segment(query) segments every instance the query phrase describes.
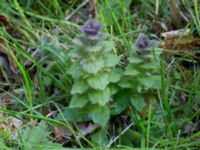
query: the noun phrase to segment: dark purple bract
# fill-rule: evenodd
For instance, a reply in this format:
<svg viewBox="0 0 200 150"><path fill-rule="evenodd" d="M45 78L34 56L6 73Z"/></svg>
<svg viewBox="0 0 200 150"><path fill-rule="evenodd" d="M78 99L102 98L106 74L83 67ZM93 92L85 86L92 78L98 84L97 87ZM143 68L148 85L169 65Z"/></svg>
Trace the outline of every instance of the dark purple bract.
<svg viewBox="0 0 200 150"><path fill-rule="evenodd" d="M85 24L80 27L81 32L83 32L86 36L87 38L91 40L95 40L99 38L99 34L100 30L104 27L103 26L102 24L98 24L94 19L89 19Z"/></svg>
<svg viewBox="0 0 200 150"><path fill-rule="evenodd" d="M136 41L136 43L135 43L137 48L140 49L144 49L148 47L150 42L149 39L146 35L142 34L141 33Z"/></svg>

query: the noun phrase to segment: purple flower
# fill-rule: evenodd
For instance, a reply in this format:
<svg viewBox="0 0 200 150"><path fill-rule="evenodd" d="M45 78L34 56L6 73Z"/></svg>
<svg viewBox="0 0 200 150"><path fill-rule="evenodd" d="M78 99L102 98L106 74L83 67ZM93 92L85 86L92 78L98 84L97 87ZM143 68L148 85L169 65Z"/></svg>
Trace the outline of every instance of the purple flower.
<svg viewBox="0 0 200 150"><path fill-rule="evenodd" d="M80 27L81 32L83 32L86 36L87 38L91 40L95 40L99 38L99 32L103 27L103 25L102 24L98 24L94 19L89 19L85 24Z"/></svg>
<svg viewBox="0 0 200 150"><path fill-rule="evenodd" d="M144 49L149 47L150 43L149 39L146 35L142 34L140 34L137 39L135 43L136 48L139 49Z"/></svg>
<svg viewBox="0 0 200 150"><path fill-rule="evenodd" d="M151 40L148 38L149 37L143 34L139 34L139 35L133 46L134 50L139 54L143 54L148 53L156 47L158 46L159 42L156 40Z"/></svg>

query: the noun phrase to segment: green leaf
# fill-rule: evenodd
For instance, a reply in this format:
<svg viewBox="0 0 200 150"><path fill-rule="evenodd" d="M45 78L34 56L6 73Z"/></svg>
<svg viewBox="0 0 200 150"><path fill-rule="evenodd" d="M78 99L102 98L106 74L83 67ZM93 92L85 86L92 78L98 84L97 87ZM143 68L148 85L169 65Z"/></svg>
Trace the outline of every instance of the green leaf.
<svg viewBox="0 0 200 150"><path fill-rule="evenodd" d="M146 63L142 65L141 64L141 68L148 70L156 70L157 69L158 71L159 67L157 63L149 62L148 62Z"/></svg>
<svg viewBox="0 0 200 150"><path fill-rule="evenodd" d="M104 52L110 52L113 48L114 47L114 43L110 41L103 41L102 43Z"/></svg>
<svg viewBox="0 0 200 150"><path fill-rule="evenodd" d="M120 87L125 88L131 88L132 86L132 80L124 78L121 80L120 79L119 85Z"/></svg>
<svg viewBox="0 0 200 150"><path fill-rule="evenodd" d="M115 83L119 81L122 75L122 71L118 69L116 69L112 71L109 73L109 81Z"/></svg>
<svg viewBox="0 0 200 150"><path fill-rule="evenodd" d="M94 143L95 142L97 145L98 143L98 146L102 148L106 146L108 143L109 142L107 134L107 130L103 129L101 129L101 130L92 135L92 139Z"/></svg>
<svg viewBox="0 0 200 150"><path fill-rule="evenodd" d="M84 75L84 71L83 70L78 63L73 63L75 64L72 64L68 71L68 75L69 73L73 78L74 79L78 79Z"/></svg>
<svg viewBox="0 0 200 150"><path fill-rule="evenodd" d="M128 129L130 130L126 130L128 131L124 133L121 138L121 144L123 145L127 145L125 146L131 147L140 146L140 144L142 140L142 134L140 132L136 131L133 129Z"/></svg>
<svg viewBox="0 0 200 150"><path fill-rule="evenodd" d="M105 90L93 90L88 93L89 98L91 102L91 103L95 104L99 103L97 104L104 105L108 102L109 102L110 98L110 89L108 88L103 89Z"/></svg>
<svg viewBox="0 0 200 150"><path fill-rule="evenodd" d="M43 78L43 82L42 80L44 86L50 86L51 85L53 81L51 77L49 76L44 76Z"/></svg>
<svg viewBox="0 0 200 150"><path fill-rule="evenodd" d="M89 100L89 98L85 95L74 95L71 100L70 103L69 107L72 108L79 107L83 107Z"/></svg>
<svg viewBox="0 0 200 150"><path fill-rule="evenodd" d="M97 44L97 45L86 47L86 51L91 52L99 52L102 48L102 44Z"/></svg>
<svg viewBox="0 0 200 150"><path fill-rule="evenodd" d="M154 51L154 54L158 57L162 54L163 50L162 48L154 48L153 53Z"/></svg>
<svg viewBox="0 0 200 150"><path fill-rule="evenodd" d="M109 107L105 106L104 106L96 105L98 106L94 106L91 112L91 117L94 122L99 124L103 127L105 127L107 124L110 117L110 112Z"/></svg>
<svg viewBox="0 0 200 150"><path fill-rule="evenodd" d="M87 81L90 87L92 87L92 88L101 90L105 89L105 88L109 83L109 78L107 74L105 73L100 73L96 75L92 77L91 76L88 80L87 78Z"/></svg>
<svg viewBox="0 0 200 150"><path fill-rule="evenodd" d="M109 95L113 95L117 93L121 88L116 84L109 84L110 93L112 93Z"/></svg>
<svg viewBox="0 0 200 150"><path fill-rule="evenodd" d="M161 87L161 76L159 75L150 75L152 76L143 77L139 78L140 83L146 88L148 89L151 88L156 89L160 89Z"/></svg>
<svg viewBox="0 0 200 150"><path fill-rule="evenodd" d="M104 65L107 67L113 67L117 65L118 63L119 65L120 60L118 56L113 54L106 54L105 56Z"/></svg>
<svg viewBox="0 0 200 150"><path fill-rule="evenodd" d="M104 67L104 61L102 59L98 59L98 60L90 62L85 62L83 65L84 72L85 70L88 74L89 73L95 74Z"/></svg>
<svg viewBox="0 0 200 150"><path fill-rule="evenodd" d="M49 139L50 132L47 131L48 128L45 122L41 122L39 125L33 128L27 127L21 133L16 139L19 143L17 144L21 145L24 144L24 149L31 150L36 149L34 150L43 149L60 149L62 146L60 144L56 143L54 143L51 141ZM23 143L27 143L25 144Z"/></svg>
<svg viewBox="0 0 200 150"><path fill-rule="evenodd" d="M82 46L83 44L82 40L80 38L76 38L72 41L74 45L78 46Z"/></svg>
<svg viewBox="0 0 200 150"><path fill-rule="evenodd" d="M136 70L136 68L131 64L129 64L126 68L124 75L131 76L135 76L139 74L140 72Z"/></svg>
<svg viewBox="0 0 200 150"><path fill-rule="evenodd" d="M80 49L75 49L71 51L67 54L72 58L75 59L81 58L81 54L79 50Z"/></svg>
<svg viewBox="0 0 200 150"><path fill-rule="evenodd" d="M75 122L80 122L88 120L87 117L87 111L84 110L80 108L73 108L68 107L64 108L64 111L59 114L58 115L56 118L56 119L61 120L65 120Z"/></svg>
<svg viewBox="0 0 200 150"><path fill-rule="evenodd" d="M134 55L133 56L128 58L129 62L133 64L137 64L143 62L143 60Z"/></svg>
<svg viewBox="0 0 200 150"><path fill-rule="evenodd" d="M112 105L112 115L117 115L121 113L123 111L129 106L130 98L132 94L131 90L125 89L124 89L120 91L115 95L116 96L112 99L114 99L114 101Z"/></svg>
<svg viewBox="0 0 200 150"><path fill-rule="evenodd" d="M143 97L137 96L139 97L135 97L131 99L131 104L135 107L137 111L141 112L142 110L146 105L145 101Z"/></svg>
<svg viewBox="0 0 200 150"><path fill-rule="evenodd" d="M71 92L71 94L81 94L88 90L89 86L88 86L87 82L82 81L78 80L79 81L75 81L75 83L73 85Z"/></svg>

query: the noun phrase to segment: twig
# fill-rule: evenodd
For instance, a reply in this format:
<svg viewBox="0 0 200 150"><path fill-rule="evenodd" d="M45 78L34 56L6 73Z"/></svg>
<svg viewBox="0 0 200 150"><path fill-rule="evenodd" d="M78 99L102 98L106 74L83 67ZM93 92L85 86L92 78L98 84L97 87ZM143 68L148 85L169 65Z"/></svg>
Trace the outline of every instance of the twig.
<svg viewBox="0 0 200 150"><path fill-rule="evenodd" d="M89 2L89 0L86 0L78 6L72 13L68 15L65 19L67 21L81 8Z"/></svg>
<svg viewBox="0 0 200 150"><path fill-rule="evenodd" d="M129 129L133 126L133 123L132 123L126 127L120 134L120 135L119 135L112 140L105 148L106 149L108 149L114 142L118 140L120 136L122 135Z"/></svg>
<svg viewBox="0 0 200 150"><path fill-rule="evenodd" d="M96 19L98 18L98 12L97 5L97 1L95 0L91 0L92 8L91 12L92 10L91 14L92 12L92 17Z"/></svg>

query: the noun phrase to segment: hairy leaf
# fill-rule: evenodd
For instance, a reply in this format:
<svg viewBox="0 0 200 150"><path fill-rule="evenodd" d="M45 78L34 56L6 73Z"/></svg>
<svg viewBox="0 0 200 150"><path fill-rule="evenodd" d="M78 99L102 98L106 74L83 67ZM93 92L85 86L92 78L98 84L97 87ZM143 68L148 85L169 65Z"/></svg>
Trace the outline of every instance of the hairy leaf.
<svg viewBox="0 0 200 150"><path fill-rule="evenodd" d="M85 92L87 90L88 90L89 87L86 82L78 80L78 81L75 82L72 88L71 93L74 94L81 94Z"/></svg>
<svg viewBox="0 0 200 150"><path fill-rule="evenodd" d="M114 43L110 41L103 41L102 44L103 45L103 49L105 52L109 52L113 49L114 45Z"/></svg>
<svg viewBox="0 0 200 150"><path fill-rule="evenodd" d="M89 52L98 52L102 49L102 45L101 44L97 44L99 45L90 46L86 48L86 51Z"/></svg>
<svg viewBox="0 0 200 150"><path fill-rule="evenodd" d="M96 105L98 106L94 106L91 112L91 114L92 120L96 123L100 124L102 127L105 127L107 124L110 117L110 111L108 107L106 106L102 106Z"/></svg>
<svg viewBox="0 0 200 150"><path fill-rule="evenodd" d="M117 69L113 70L109 73L109 81L115 83L119 81L122 75L122 71Z"/></svg>
<svg viewBox="0 0 200 150"><path fill-rule="evenodd" d="M92 77L90 77L87 81L90 87L92 87L92 88L101 90L105 89L105 88L109 83L109 78L107 74L105 73L100 73Z"/></svg>
<svg viewBox="0 0 200 150"><path fill-rule="evenodd" d="M101 129L101 130L97 132L93 135L92 134L92 138L93 142L94 142L100 146L100 147L104 147L108 144L109 140L107 135L107 131L105 129Z"/></svg>
<svg viewBox="0 0 200 150"><path fill-rule="evenodd" d="M83 70L80 66L79 64L75 63L69 68L68 72L71 76L72 74L72 76L74 79L78 79L84 75L84 71Z"/></svg>
<svg viewBox="0 0 200 150"><path fill-rule="evenodd" d="M83 65L84 72L85 70L88 74L89 73L95 74L104 67L104 61L102 59L98 59L98 60L90 62L85 62Z"/></svg>
<svg viewBox="0 0 200 150"><path fill-rule="evenodd" d="M88 95L90 100L93 104L97 104L97 103L101 105L105 105L108 101L109 103L110 97L110 90L109 88L105 88L105 89L101 91L102 90L94 90L90 91Z"/></svg>
<svg viewBox="0 0 200 150"><path fill-rule="evenodd" d="M125 72L123 73L126 75L131 76L135 76L139 74L140 72L136 69L137 68L132 65L134 64L129 64L126 68Z"/></svg>
<svg viewBox="0 0 200 150"><path fill-rule="evenodd" d="M142 62L142 59L132 56L133 57L129 57L128 59L130 63L134 64L138 64Z"/></svg>
<svg viewBox="0 0 200 150"><path fill-rule="evenodd" d="M56 119L61 120L65 120L75 122L87 121L88 120L87 116L87 112L84 110L80 108L73 108L67 107L63 109L65 110L61 112L56 118Z"/></svg>
<svg viewBox="0 0 200 150"><path fill-rule="evenodd" d="M89 100L89 98L85 95L74 95L71 100L70 103L70 107L72 108L79 107L83 107Z"/></svg>
<svg viewBox="0 0 200 150"><path fill-rule="evenodd" d="M143 77L142 76L139 80L142 85L146 88L160 89L161 87L161 76L159 75L150 75L152 76Z"/></svg>
<svg viewBox="0 0 200 150"><path fill-rule="evenodd" d="M137 111L141 112L142 110L146 105L144 98L140 96L135 96L135 97L131 99L131 104L135 107Z"/></svg>
<svg viewBox="0 0 200 150"><path fill-rule="evenodd" d="M107 67L112 67L116 66L119 62L120 60L118 56L113 54L106 54L105 56L104 65Z"/></svg>

